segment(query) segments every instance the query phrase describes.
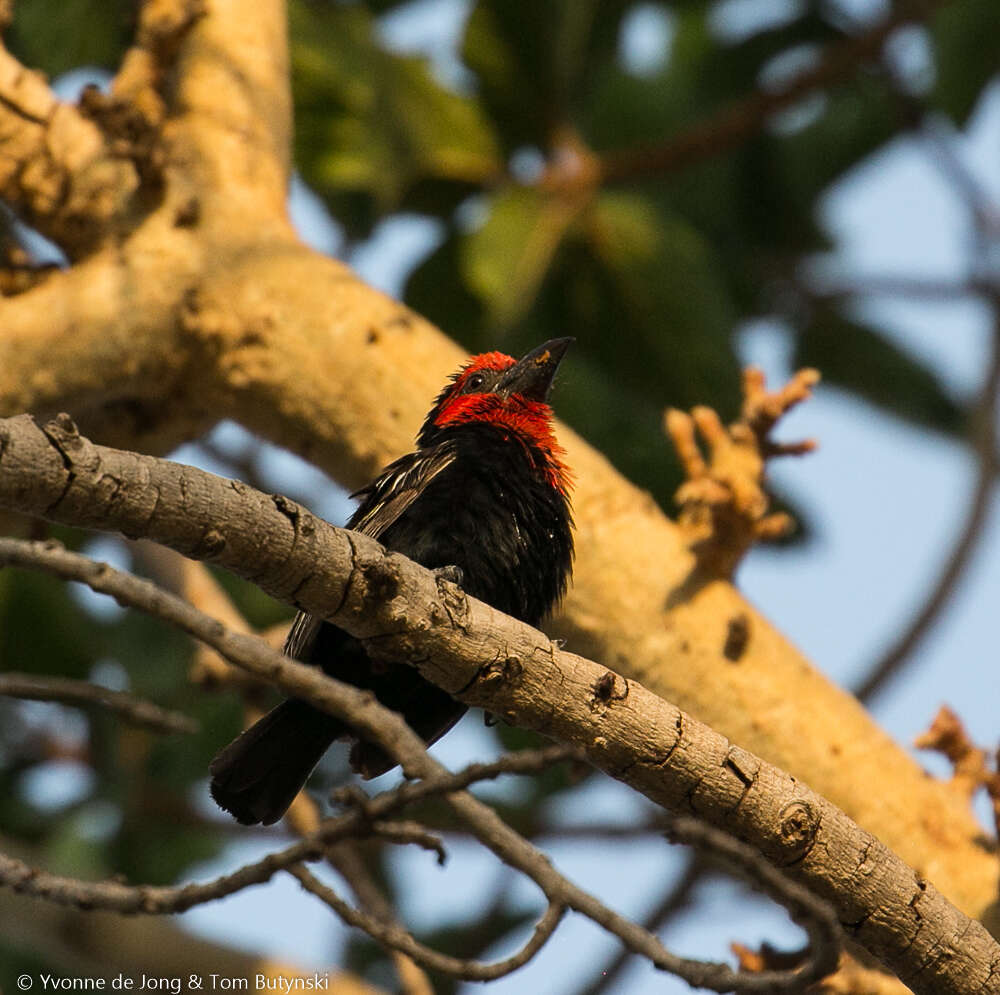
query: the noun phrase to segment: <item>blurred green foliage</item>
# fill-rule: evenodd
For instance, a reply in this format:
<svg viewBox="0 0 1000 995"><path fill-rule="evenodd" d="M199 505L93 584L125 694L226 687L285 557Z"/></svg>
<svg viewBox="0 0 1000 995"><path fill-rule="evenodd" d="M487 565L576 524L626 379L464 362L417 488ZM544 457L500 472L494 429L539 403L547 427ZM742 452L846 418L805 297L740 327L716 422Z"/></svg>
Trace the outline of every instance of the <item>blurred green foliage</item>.
<svg viewBox="0 0 1000 995"><path fill-rule="evenodd" d="M97 67L112 70L117 66L134 33L137 9L134 0L60 0L57 7L46 0L13 3L14 19L4 38L5 43L26 65L53 77L73 69Z"/></svg>
<svg viewBox="0 0 1000 995"><path fill-rule="evenodd" d="M919 101L962 127L1000 64L1000 4L995 0L954 0L910 33L928 59L907 80L905 101L877 67L855 68L834 88L809 96L735 147L671 173L638 168L601 183L601 157L659 145L818 59L845 36L835 4L783 4L784 18L729 31L725 4L700 0L640 4L629 0L470 0L453 56L462 71L446 78L426 59L399 51L387 42L386 19L419 9L419 3L390 0L288 0L298 169L356 246L385 219L406 211L436 219L443 237L407 278L404 298L471 350L499 348L516 353L557 334L578 338L556 395L559 412L668 509L679 476L661 426L664 407L709 404L731 418L740 403L736 331L750 318L778 317L792 336L795 362L819 366L829 382L898 417L935 431L962 434L966 412L925 361L859 318L852 301L813 300L802 276L802 261L832 247L817 207L833 184L906 132ZM210 755L238 728L242 707L231 697L193 689L186 678L191 647L169 628L132 614L95 614L64 586L28 573L0 571L0 666L87 678L101 664L139 694L197 717L201 734L165 737L131 729L105 715L49 706L22 709L0 700L0 833L34 849L40 863L58 872L168 882L219 851L223 838L196 807ZM18 1L6 42L25 63L54 76L80 65L115 70L134 29L135 0ZM435 939L464 956L489 948L524 922L508 905L470 931L448 924ZM513 824L534 832L546 799L572 786L563 769L533 781L502 808ZM33 775L58 758L94 773L71 798L53 801L31 788ZM247 584L219 576L253 625L265 627L288 614ZM661 26L646 40L653 55L636 67L622 41L642 23ZM527 745L524 734L501 727L497 733L510 748ZM365 968L372 953L358 940L353 962Z"/></svg>
<svg viewBox="0 0 1000 995"><path fill-rule="evenodd" d="M806 3L733 30L722 2L644 3L627 0L549 0L532 4L469 0L454 54L462 75L444 80L436 65L387 43L386 19L435 6L394 0L288 0L298 168L355 245L394 213L415 212L440 221L444 238L410 275L405 299L472 350L499 347L516 353L551 335L572 333L579 339L560 387L559 411L668 509L678 472L660 427L664 407L708 403L731 417L739 402L734 331L748 318L776 315L787 323L801 357L821 356L837 384L896 415L944 432L959 431L965 421L933 372L871 326L865 339L878 354L876 383L867 363L836 359L842 343L855 356L857 318L800 306L802 258L830 247L816 208L833 183L910 127L914 98L963 125L1000 62L1000 5L990 0L960 0L942 6L923 27L908 28L911 45L925 46L931 62L910 71L903 100L887 73L869 64L845 75L838 85L810 96L736 148L672 173L638 169L603 185L595 172L602 156L663 143L752 94L808 68L845 37L845 21L833 7ZM45 0L20 0L8 43L25 61L53 75L81 63L114 68L135 24L134 0L66 0L55 17ZM644 25L653 54L640 69L631 66L624 39Z"/></svg>
<svg viewBox="0 0 1000 995"><path fill-rule="evenodd" d="M466 75L452 86L438 79L429 63L393 51L380 39L378 14L391 6L293 1L292 40L299 168L352 238L365 238L386 215L404 210L425 213L441 222L444 237L406 281L405 300L473 350L499 347L516 353L553 334L577 336L558 397L559 412L668 509L678 473L660 426L664 407L707 403L732 417L739 403L735 332L746 319L773 315L787 323L801 358L824 357L836 384L897 416L943 432L960 432L965 419L932 370L884 335L828 306L815 315L799 272L803 258L831 248L816 208L831 185L910 126L912 101L900 98L887 74L869 66L847 74L840 85L810 96L731 151L671 174L643 170L600 183L599 159L631 148L669 143L672 135L722 113L732 103L812 65L844 37L844 22L818 4L789 9L786 19L738 35L721 29L720 4L694 2L650 4L564 0L529 5L490 0L471 2L458 47ZM936 63L933 70L906 82L961 125L997 65L998 5L968 0L950 5L919 31ZM665 23L663 56L639 72L628 65L622 37L640 8ZM879 359L875 368L856 360L862 334Z"/></svg>

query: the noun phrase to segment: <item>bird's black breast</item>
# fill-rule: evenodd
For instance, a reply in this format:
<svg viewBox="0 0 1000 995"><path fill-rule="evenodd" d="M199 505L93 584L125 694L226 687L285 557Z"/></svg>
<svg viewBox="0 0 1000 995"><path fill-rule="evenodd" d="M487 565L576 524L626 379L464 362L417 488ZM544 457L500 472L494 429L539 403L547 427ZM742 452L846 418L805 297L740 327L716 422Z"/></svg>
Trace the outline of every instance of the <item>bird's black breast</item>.
<svg viewBox="0 0 1000 995"><path fill-rule="evenodd" d="M538 458L523 443L491 426L470 425L456 431L449 440L450 456L443 468L430 477L404 511L377 537L387 548L395 550L430 568L454 565L463 569L463 588L467 593L535 626L564 593L572 562L571 522L567 498L548 478ZM367 511L364 503L353 517L363 519ZM428 455L419 451L408 458L416 462Z"/></svg>

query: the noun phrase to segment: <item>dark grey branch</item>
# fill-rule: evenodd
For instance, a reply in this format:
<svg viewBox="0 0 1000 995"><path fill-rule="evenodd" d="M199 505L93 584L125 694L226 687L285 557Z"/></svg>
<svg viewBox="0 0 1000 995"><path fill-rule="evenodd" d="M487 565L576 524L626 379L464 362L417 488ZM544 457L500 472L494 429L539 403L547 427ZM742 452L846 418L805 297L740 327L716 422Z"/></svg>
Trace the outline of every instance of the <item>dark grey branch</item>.
<svg viewBox="0 0 1000 995"><path fill-rule="evenodd" d="M198 723L187 715L162 708L156 704L127 693L113 690L85 681L53 676L39 677L33 675L7 672L0 675L0 696L104 708L133 724L161 733L193 733L198 731Z"/></svg>

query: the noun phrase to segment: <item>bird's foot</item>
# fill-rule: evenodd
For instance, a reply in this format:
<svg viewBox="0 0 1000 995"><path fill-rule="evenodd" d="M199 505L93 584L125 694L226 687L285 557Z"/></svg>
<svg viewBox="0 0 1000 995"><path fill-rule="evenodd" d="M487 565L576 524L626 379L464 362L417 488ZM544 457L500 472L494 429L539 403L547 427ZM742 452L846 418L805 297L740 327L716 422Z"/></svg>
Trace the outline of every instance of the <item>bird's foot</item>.
<svg viewBox="0 0 1000 995"><path fill-rule="evenodd" d="M464 571L456 565L448 565L433 569L434 577L439 581L443 580L451 582L460 587L464 580Z"/></svg>

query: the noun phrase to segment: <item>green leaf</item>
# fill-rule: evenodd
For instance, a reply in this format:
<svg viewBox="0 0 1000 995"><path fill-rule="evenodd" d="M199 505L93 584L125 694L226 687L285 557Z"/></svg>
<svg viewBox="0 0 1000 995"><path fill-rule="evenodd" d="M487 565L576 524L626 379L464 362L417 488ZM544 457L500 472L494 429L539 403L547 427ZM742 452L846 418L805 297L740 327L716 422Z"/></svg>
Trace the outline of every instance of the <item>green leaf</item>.
<svg viewBox="0 0 1000 995"><path fill-rule="evenodd" d="M464 236L453 229L437 249L433 252L411 273L404 288L404 298L408 305L427 318L471 350L479 343L477 332L485 323L485 309L481 298L471 290L462 277L462 256Z"/></svg>
<svg viewBox="0 0 1000 995"><path fill-rule="evenodd" d="M488 325L501 329L509 327L529 310L567 229L579 212L578 202L533 188L509 186L488 200L488 215L484 223L461 242L461 266L466 285L484 302Z"/></svg>
<svg viewBox="0 0 1000 995"><path fill-rule="evenodd" d="M230 572L216 567L209 567L214 578L232 600L236 608L251 627L259 631L266 629L281 622L290 622L294 614L292 609L263 592L260 587L236 576Z"/></svg>
<svg viewBox="0 0 1000 995"><path fill-rule="evenodd" d="M834 308L823 307L816 311L809 325L797 333L794 366L815 366L822 374L825 382L839 386L905 420L943 432L958 433L964 428L963 410L948 393L934 371L879 332L845 316Z"/></svg>
<svg viewBox="0 0 1000 995"><path fill-rule="evenodd" d="M993 0L965 0L963 2L944 5L934 16L929 27L935 54L936 79L931 97L932 104L945 112L958 124L965 124L987 83L1000 73L1000 4Z"/></svg>
<svg viewBox="0 0 1000 995"><path fill-rule="evenodd" d="M158 885L171 884L194 866L217 857L224 847L224 838L213 829L194 829L174 824L167 820L148 818L126 823L113 841L110 854L113 872L124 875L128 880Z"/></svg>
<svg viewBox="0 0 1000 995"><path fill-rule="evenodd" d="M675 405L712 404L723 400L720 382L738 379L730 341L736 317L716 255L702 234L680 217L637 195L607 192L598 196L588 219L588 245L603 266L618 316L618 332L627 327L630 358L627 381L655 396L663 396L665 383L671 387L664 400ZM594 342L609 367L621 366L621 337L604 333Z"/></svg>
<svg viewBox="0 0 1000 995"><path fill-rule="evenodd" d="M688 8L678 13L668 61L661 72L651 77L637 77L628 73L615 62L598 68L593 85L593 96L584 109L580 126L588 142L597 150L614 150L633 145L643 145L663 140L682 125L696 120L717 103L710 92L706 67L717 45L709 30L704 9Z"/></svg>
<svg viewBox="0 0 1000 995"><path fill-rule="evenodd" d="M13 6L15 15L7 40L13 53L28 66L54 76L79 67L101 67L111 70L118 65L134 31L135 5L131 0L60 0L57 12L51 0L19 0Z"/></svg>
<svg viewBox="0 0 1000 995"><path fill-rule="evenodd" d="M843 32L823 17L817 5L809 5L800 16L788 22L756 31L733 44L717 44L708 49L704 85L707 92L720 102L744 97L758 89L762 72L778 65L801 65L801 55L819 55L827 46L843 39Z"/></svg>
<svg viewBox="0 0 1000 995"><path fill-rule="evenodd" d="M614 61L622 16L633 4L628 0L547 0L543 3L512 3L507 0L477 0L468 19L462 49L463 60L477 75L481 100L495 122L508 152L526 144L542 148L549 148L555 127L571 122L587 99L597 70Z"/></svg>
<svg viewBox="0 0 1000 995"><path fill-rule="evenodd" d="M9 569L0 570L0 659L6 669L74 677L86 677L90 669L106 650L106 631L72 599L66 584L30 571Z"/></svg>
<svg viewBox="0 0 1000 995"><path fill-rule="evenodd" d="M772 152L782 165L790 208L804 213L813 209L820 194L845 173L887 143L906 126L899 113L898 100L881 79L862 76L827 95L823 112L814 122L799 131L778 137L771 142Z"/></svg>
<svg viewBox="0 0 1000 995"><path fill-rule="evenodd" d="M289 6L294 93L296 104L296 160L308 184L326 198L335 216L355 233L367 231L379 217L405 204L407 195L422 184L434 183L435 204L441 211L450 211L471 188L500 172L501 163L493 131L474 99L451 91L435 81L425 59L394 54L380 46L371 14L361 5L308 5L302 0L294 0Z"/></svg>
<svg viewBox="0 0 1000 995"><path fill-rule="evenodd" d="M638 77L625 71L616 61L600 68L593 83L593 99L587 104L582 121L582 130L595 148L615 150L634 144L645 145L668 140L672 133L721 112L733 102L753 94L759 87L760 73L773 59L808 48L818 48L841 35L813 10L788 23L751 34L735 44L721 43L709 25L707 5L694 4L674 11L673 32L668 59L660 71L650 76Z"/></svg>
<svg viewBox="0 0 1000 995"><path fill-rule="evenodd" d="M101 843L95 840L82 831L90 813L90 806L84 805L79 811L68 813L61 819L55 822L44 842L44 866L52 873L82 878L99 878L107 875L108 868Z"/></svg>

